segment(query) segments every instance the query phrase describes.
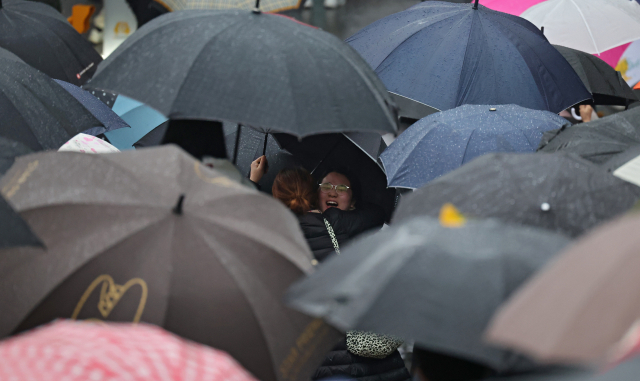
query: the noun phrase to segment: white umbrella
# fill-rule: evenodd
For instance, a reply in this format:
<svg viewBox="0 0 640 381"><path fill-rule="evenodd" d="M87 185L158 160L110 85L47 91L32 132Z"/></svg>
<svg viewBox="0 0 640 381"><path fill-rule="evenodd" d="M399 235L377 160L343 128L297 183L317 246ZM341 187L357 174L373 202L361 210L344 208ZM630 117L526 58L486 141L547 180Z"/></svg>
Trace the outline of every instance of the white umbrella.
<svg viewBox="0 0 640 381"><path fill-rule="evenodd" d="M621 45L640 39L640 4L635 0L548 0L533 6L520 15L534 24L539 28L544 26L544 34L552 44L561 45L593 54L598 54Z"/></svg>

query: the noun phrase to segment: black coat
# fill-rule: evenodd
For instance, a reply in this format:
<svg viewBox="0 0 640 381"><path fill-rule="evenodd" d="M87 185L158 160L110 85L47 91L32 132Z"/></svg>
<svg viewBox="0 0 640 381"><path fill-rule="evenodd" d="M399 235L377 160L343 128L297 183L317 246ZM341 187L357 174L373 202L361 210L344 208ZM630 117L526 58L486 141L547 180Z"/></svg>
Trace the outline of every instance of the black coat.
<svg viewBox="0 0 640 381"><path fill-rule="evenodd" d="M351 211L345 211L335 208L328 208L323 214L310 212L298 217L301 228L307 241L317 260L321 261L334 251L334 247L324 222L325 217L332 226L340 247L341 247L351 238L367 230L381 227L384 223L384 213L383 209L375 205L365 205L362 209L358 209Z"/></svg>
<svg viewBox="0 0 640 381"><path fill-rule="evenodd" d="M397 350L393 353L383 359L368 358L353 354L347 350L346 340L343 340L326 356L324 362L316 371L312 378L314 381L332 377L344 376L361 381L410 381L411 378L402 358Z"/></svg>

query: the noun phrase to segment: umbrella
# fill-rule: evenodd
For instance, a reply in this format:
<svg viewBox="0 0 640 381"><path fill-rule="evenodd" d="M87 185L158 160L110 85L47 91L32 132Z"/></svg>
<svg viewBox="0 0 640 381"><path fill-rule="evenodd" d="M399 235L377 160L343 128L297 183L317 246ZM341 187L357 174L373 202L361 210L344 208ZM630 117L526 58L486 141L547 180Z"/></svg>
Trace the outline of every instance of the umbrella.
<svg viewBox="0 0 640 381"><path fill-rule="evenodd" d="M5 49L1 48L0 49L0 59L4 59L11 60L24 63L20 58L13 53Z"/></svg>
<svg viewBox="0 0 640 381"><path fill-rule="evenodd" d="M56 82L74 97L102 123L103 127L96 127L85 132L95 136L121 128L131 127L125 122L104 103L88 92L70 83L59 80L53 80Z"/></svg>
<svg viewBox="0 0 640 381"><path fill-rule="evenodd" d="M19 214L14 211L4 198L0 194L0 251L4 249L20 246L43 246L41 242L38 238L32 231L28 224L21 218Z"/></svg>
<svg viewBox="0 0 640 381"><path fill-rule="evenodd" d="M382 207L389 221L395 205L395 190L387 188L385 172L378 161L381 152L385 149L386 145L379 134L359 132L360 133L330 134L324 134L316 135L305 138L300 141L290 135L279 134L275 136L281 147L292 153L313 176L319 183L328 171L345 167L357 177L357 181L361 190L359 205L366 204L374 204Z"/></svg>
<svg viewBox="0 0 640 381"><path fill-rule="evenodd" d="M545 372L538 372L526 375L510 377L499 377L486 379L483 381L627 381L634 380L640 370L640 356L614 367L602 370L594 369L561 369Z"/></svg>
<svg viewBox="0 0 640 381"><path fill-rule="evenodd" d="M18 0L1 0L0 5L0 47L9 50L25 62L53 78L80 85L93 75L102 58L88 41L73 28L62 15L53 8L46 5L30 1Z"/></svg>
<svg viewBox="0 0 640 381"><path fill-rule="evenodd" d="M573 126L567 126L555 131L550 132L544 136L539 148L540 153L561 152L574 153L596 164L602 164L616 155L625 151L632 146L640 144L640 108L633 108L629 110L614 114L594 121Z"/></svg>
<svg viewBox="0 0 640 381"><path fill-rule="evenodd" d="M520 0L516 1L510 0L480 0L479 3L491 9L501 12L507 13L512 15L519 16L526 10L531 7L546 0Z"/></svg>
<svg viewBox="0 0 640 381"><path fill-rule="evenodd" d="M602 60L593 55L562 46L554 45L555 47L571 65L578 75L587 89L593 96L594 103L600 105L626 105L639 100L624 80L619 72L615 71L612 67Z"/></svg>
<svg viewBox="0 0 640 381"><path fill-rule="evenodd" d="M626 150L618 154L612 155L608 160L601 164L608 172L613 172L630 161L640 156L640 145L633 145ZM640 184L635 184L639 186Z"/></svg>
<svg viewBox="0 0 640 381"><path fill-rule="evenodd" d="M107 132L105 135L114 146L121 150L133 149L133 144L155 128L168 121L162 114L150 107L142 103L122 95L118 95L113 104L112 110L117 114L127 123L132 127L129 129L120 129L115 131Z"/></svg>
<svg viewBox="0 0 640 381"><path fill-rule="evenodd" d="M58 151L61 152L78 152L92 154L121 152L118 149L105 141L97 137L81 133L72 138L72 139L63 145Z"/></svg>
<svg viewBox="0 0 640 381"><path fill-rule="evenodd" d="M390 91L418 101L440 110L448 110L464 104L515 104L532 109L546 110L557 113L573 105L591 97L575 72L562 56L546 40L542 33L530 23L520 18L491 10L483 6L426 1L372 23L345 41L364 57Z"/></svg>
<svg viewBox="0 0 640 381"><path fill-rule="evenodd" d="M544 27L545 36L551 43L568 47L592 54L597 54L627 43L640 39L640 5L637 1L621 0L547 0L531 7L521 14L521 17L526 19L538 27Z"/></svg>
<svg viewBox="0 0 640 381"><path fill-rule="evenodd" d="M97 89L106 89L131 97L147 104L172 119L196 119L234 122L268 131L286 132L300 137L316 133L354 131L396 132L396 118L392 101L386 90L367 65L354 51L330 34L275 15L238 11L194 10L170 13L145 25L145 31L128 39L101 64L90 86Z"/></svg>
<svg viewBox="0 0 640 381"><path fill-rule="evenodd" d="M105 91L86 89L86 91L87 91L111 108L113 108L118 95L114 93ZM154 1L156 0L152 0L150 1ZM122 97L125 98L127 97Z"/></svg>
<svg viewBox="0 0 640 381"><path fill-rule="evenodd" d="M236 9L251 10L256 8L256 0L162 0L163 4L173 11L192 9L208 9L221 10ZM259 4L259 9L264 12L279 12L299 8L302 0L257 0Z"/></svg>
<svg viewBox="0 0 640 381"><path fill-rule="evenodd" d="M44 243L48 249L11 249L1 252L0 292L3 296L3 312L0 316L0 337L35 327L56 318L90 319L153 323L183 337L227 351L260 380L276 381L305 380L339 338L338 334L325 325L285 307L281 297L292 282L310 270L312 257L295 217L278 201L233 181L206 167L173 145L101 156L63 152L40 153L20 158L0 182L2 188L16 190L5 195Z"/></svg>
<svg viewBox="0 0 640 381"><path fill-rule="evenodd" d="M487 334L491 341L522 349L542 359L569 362L601 361L610 356L615 345L637 326L640 309L638 298L639 281L638 274L640 264L637 253L640 243L637 232L640 227L640 219L636 213L602 226L585 236L560 255L556 261L520 289L496 315Z"/></svg>
<svg viewBox="0 0 640 381"><path fill-rule="evenodd" d="M495 310L516 288L570 241L565 237L539 229L506 225L492 220L469 222L462 227L454 228L443 227L438 221L427 218L416 218L360 239L342 251L341 255L330 258L313 274L291 287L287 295L288 303L293 307L310 315L321 317L342 330L355 329L396 335L413 341L422 348L463 358L487 366L500 373L526 369L534 365L514 353L483 343L482 336L485 328Z"/></svg>
<svg viewBox="0 0 640 381"><path fill-rule="evenodd" d="M531 110L514 105L495 106L481 105L464 105L455 109L431 115L417 122L397 138L381 156L381 160L387 173L387 179L389 187L417 188L455 169L477 157L490 152L535 152L545 131L556 129L569 123L563 118L548 111Z"/></svg>
<svg viewBox="0 0 640 381"><path fill-rule="evenodd" d="M17 154L24 153L25 148L34 151L46 149L57 149L75 135L86 130L103 125L85 108L71 95L46 75L24 63L0 58L0 65L3 69L0 73L0 120L0 137L5 139L3 145L8 142L19 143ZM3 152L4 160L10 159Z"/></svg>
<svg viewBox="0 0 640 381"><path fill-rule="evenodd" d="M188 379L196 375L198 380L206 381L256 381L253 377L226 353L209 347L184 340L152 325L110 324L95 324L66 321L57 321L6 341L0 342L0 378L8 380L12 379L49 381L70 380L129 380L133 381L156 380L166 380L179 381Z"/></svg>
<svg viewBox="0 0 640 381"><path fill-rule="evenodd" d="M402 199L392 221L402 221L418 215L436 215L445 203L452 203L466 215L482 218L493 217L506 222L541 227L573 237L578 236L587 230L631 208L640 195L640 188L616 178L603 169L576 156L558 153L554 154L487 154L431 182L422 188Z"/></svg>
<svg viewBox="0 0 640 381"><path fill-rule="evenodd" d="M14 161L16 157L28 154L34 152L24 145L18 142L0 137L0 177L12 166Z"/></svg>

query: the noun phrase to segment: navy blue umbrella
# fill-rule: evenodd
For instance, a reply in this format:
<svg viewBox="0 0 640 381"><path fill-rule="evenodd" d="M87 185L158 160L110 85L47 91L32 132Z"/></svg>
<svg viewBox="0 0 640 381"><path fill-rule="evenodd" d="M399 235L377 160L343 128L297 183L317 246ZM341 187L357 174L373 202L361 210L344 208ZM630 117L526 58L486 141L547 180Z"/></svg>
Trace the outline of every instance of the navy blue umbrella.
<svg viewBox="0 0 640 381"><path fill-rule="evenodd" d="M130 127L127 123L118 116L110 107L88 92L79 87L65 81L54 79L57 83L76 99L97 119L104 125L102 126L97 126L88 130L84 131L84 133L96 136L107 132L126 127Z"/></svg>
<svg viewBox="0 0 640 381"><path fill-rule="evenodd" d="M592 97L570 65L535 26L525 19L492 10L483 6L435 1L427 1L373 23L346 40L367 61L390 91L416 100L441 110L448 110L464 104L515 104L532 109L545 110L557 113L575 104Z"/></svg>
<svg viewBox="0 0 640 381"><path fill-rule="evenodd" d="M476 157L493 152L535 152L545 131L556 129L570 123L566 119L547 111L531 110L515 105L488 106L484 105L465 105L455 109L430 115L416 122L402 134L384 151L380 157L387 174L388 187L419 188L432 180L453 170Z"/></svg>

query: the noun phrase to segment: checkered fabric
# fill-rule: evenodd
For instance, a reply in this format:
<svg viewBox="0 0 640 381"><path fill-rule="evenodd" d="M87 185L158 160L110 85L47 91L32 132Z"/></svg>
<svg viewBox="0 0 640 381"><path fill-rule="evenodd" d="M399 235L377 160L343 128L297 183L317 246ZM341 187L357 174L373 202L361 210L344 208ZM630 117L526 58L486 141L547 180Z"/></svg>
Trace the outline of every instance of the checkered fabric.
<svg viewBox="0 0 640 381"><path fill-rule="evenodd" d="M7 381L148 381L152 380L181 381L257 381L228 354L209 347L184 340L157 327L143 324L95 323L68 321L57 321L21 335L0 342L0 380Z"/></svg>
<svg viewBox="0 0 640 381"><path fill-rule="evenodd" d="M164 5L169 9L173 11L189 9L214 9L218 10L231 9L243 9L250 10L255 8L255 0L156 0ZM276 12L298 8L302 0L260 0L260 9L264 12Z"/></svg>

